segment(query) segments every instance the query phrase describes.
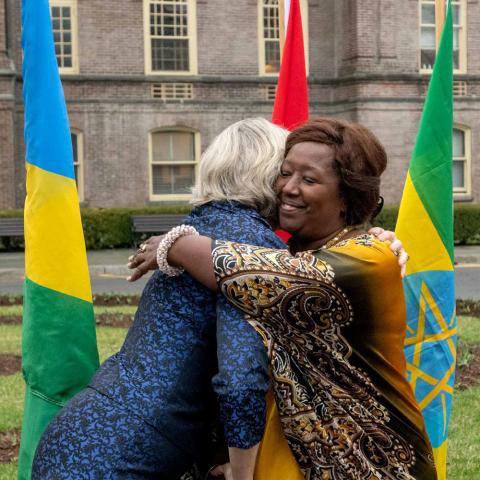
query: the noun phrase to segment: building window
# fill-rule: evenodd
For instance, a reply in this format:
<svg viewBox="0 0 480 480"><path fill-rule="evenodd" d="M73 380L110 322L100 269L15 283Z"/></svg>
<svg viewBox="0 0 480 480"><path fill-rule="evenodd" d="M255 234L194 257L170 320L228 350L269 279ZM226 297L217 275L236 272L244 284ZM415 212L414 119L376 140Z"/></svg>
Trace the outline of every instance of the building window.
<svg viewBox="0 0 480 480"><path fill-rule="evenodd" d="M444 18L444 11L438 11L439 8L445 9L446 5L445 1L441 2L441 6L434 0L420 0L420 70L427 73L432 71L439 42L441 33L438 29L444 27L439 25L439 20ZM452 0L453 26L453 57L454 71L457 73L466 73L466 22L467 18L466 5L466 0Z"/></svg>
<svg viewBox="0 0 480 480"><path fill-rule="evenodd" d="M260 75L278 75L280 70L281 53L280 38L280 18L279 0L259 0L258 6L259 10L258 15L259 22L258 26L259 34L259 59ZM306 0L300 0L303 32L304 38L305 58L307 74L309 69L308 60L308 4Z"/></svg>
<svg viewBox="0 0 480 480"><path fill-rule="evenodd" d="M453 190L454 194L470 194L471 176L470 177L471 154L471 139L470 130L465 127L456 126L453 130Z"/></svg>
<svg viewBox="0 0 480 480"><path fill-rule="evenodd" d="M50 3L53 33L56 56L60 73L78 73L78 58L77 47L78 39L77 27L76 0L51 0Z"/></svg>
<svg viewBox="0 0 480 480"><path fill-rule="evenodd" d="M152 74L196 74L197 69L196 36L196 5L195 0L144 0L145 48L146 72Z"/></svg>
<svg viewBox="0 0 480 480"><path fill-rule="evenodd" d="M178 200L188 200L191 195L191 188L195 182L196 173L200 154L200 141L199 134L189 130L165 129L150 133L149 151L151 169L150 196L151 200L171 199Z"/></svg>
<svg viewBox="0 0 480 480"><path fill-rule="evenodd" d="M83 166L83 135L80 131L72 129L71 133L71 137L73 154L73 159L75 179L78 193L79 201L84 201L84 189Z"/></svg>
<svg viewBox="0 0 480 480"><path fill-rule="evenodd" d="M454 71L459 72L466 72L466 4L466 0L452 0L453 26L453 57Z"/></svg>

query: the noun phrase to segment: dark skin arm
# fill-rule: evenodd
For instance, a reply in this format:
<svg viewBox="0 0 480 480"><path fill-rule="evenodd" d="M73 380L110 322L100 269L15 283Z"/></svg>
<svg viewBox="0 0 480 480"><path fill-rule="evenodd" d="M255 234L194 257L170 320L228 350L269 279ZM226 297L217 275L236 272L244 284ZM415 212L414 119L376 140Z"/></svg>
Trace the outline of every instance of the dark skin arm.
<svg viewBox="0 0 480 480"><path fill-rule="evenodd" d="M211 238L203 236L190 236L179 237L169 250L167 260L171 266L180 267L184 268L191 276L208 288L213 291L217 290L217 283L215 278L211 254L212 244Z"/></svg>
<svg viewBox="0 0 480 480"><path fill-rule="evenodd" d="M126 280L133 282L137 280L150 271L158 269L156 258L156 251L159 243L163 236L153 236L146 240L142 245L143 250L139 250L136 254L129 257L127 267L133 270L131 274ZM401 270L402 276L404 276L408 257L407 253L403 248L400 240L396 239L394 232L386 231L378 227L374 227L369 230L369 233L376 236L379 240L392 242L390 246L391 250L400 252L398 259Z"/></svg>

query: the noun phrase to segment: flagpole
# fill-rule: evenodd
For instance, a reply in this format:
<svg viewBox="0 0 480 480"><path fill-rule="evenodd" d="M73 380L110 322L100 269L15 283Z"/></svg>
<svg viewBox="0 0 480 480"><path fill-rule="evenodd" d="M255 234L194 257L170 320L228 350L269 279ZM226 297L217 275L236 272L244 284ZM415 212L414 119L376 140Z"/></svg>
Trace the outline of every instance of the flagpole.
<svg viewBox="0 0 480 480"><path fill-rule="evenodd" d="M278 0L278 10L279 28L280 50L280 59L282 58L285 42L285 36L286 32L285 23L284 18L285 20L285 0Z"/></svg>
<svg viewBox="0 0 480 480"><path fill-rule="evenodd" d="M436 45L437 51L439 46L445 20L445 16L446 4L449 0L435 0L435 16L436 22L435 20L436 26Z"/></svg>

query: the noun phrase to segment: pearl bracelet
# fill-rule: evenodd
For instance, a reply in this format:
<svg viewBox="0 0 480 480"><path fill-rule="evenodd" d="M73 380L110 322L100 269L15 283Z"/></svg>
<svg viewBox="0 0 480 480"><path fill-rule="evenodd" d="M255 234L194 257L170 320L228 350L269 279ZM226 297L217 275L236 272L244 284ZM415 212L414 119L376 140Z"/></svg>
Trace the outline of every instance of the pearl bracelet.
<svg viewBox="0 0 480 480"><path fill-rule="evenodd" d="M167 261L168 252L170 248L177 239L183 236L191 235L198 236L199 234L197 230L193 227L188 225L180 225L170 230L160 242L157 248L157 257L156 255L159 270L169 276L176 276L180 275L184 272L184 268L178 268L170 266Z"/></svg>

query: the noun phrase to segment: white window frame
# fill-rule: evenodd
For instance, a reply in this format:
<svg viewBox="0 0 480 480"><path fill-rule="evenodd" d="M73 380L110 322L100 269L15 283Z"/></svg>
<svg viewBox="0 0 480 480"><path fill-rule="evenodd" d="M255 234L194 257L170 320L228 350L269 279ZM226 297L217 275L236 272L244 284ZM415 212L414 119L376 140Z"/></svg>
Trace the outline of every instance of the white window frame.
<svg viewBox="0 0 480 480"><path fill-rule="evenodd" d="M71 135L75 135L77 139L77 161L75 164L75 159L73 156L74 163L77 167L77 173L76 178L78 197L80 202L84 201L84 156L83 133L81 130L75 128L71 128ZM72 145L72 152L73 150L73 143Z"/></svg>
<svg viewBox="0 0 480 480"><path fill-rule="evenodd" d="M454 73L460 73L458 74L466 73L467 69L467 0L452 0L452 8L455 4L460 6L460 25L457 27L454 26L454 30L457 28L460 30L459 37L459 69L454 69Z"/></svg>
<svg viewBox="0 0 480 480"><path fill-rule="evenodd" d="M453 27L460 29L459 38L459 68L454 68L454 74L463 74L467 72L467 0L452 0L452 5L460 5L460 27ZM439 14L437 11L438 6L436 0L419 0L419 54L419 72L425 74L431 74L434 70L422 68L421 61L421 32L423 24L422 23L422 4L435 4L435 11L436 19ZM438 25L435 25L436 49L438 51L440 36L437 31ZM443 8L446 8L446 0L442 1Z"/></svg>
<svg viewBox="0 0 480 480"><path fill-rule="evenodd" d="M197 36L196 13L196 0L187 0L188 20L188 36L187 36L189 48L189 70L183 71L171 70L173 71L161 71L152 69L152 52L151 45L150 22L150 3L161 3L169 0L143 0L144 26L144 35L145 73L148 75L156 75L160 76L171 75L179 76L186 75L195 75L198 73L197 54Z"/></svg>
<svg viewBox="0 0 480 480"><path fill-rule="evenodd" d="M265 43L263 22L264 18L263 16L264 12L263 8L264 6L264 0L258 0L257 8L258 28L258 49L259 55L258 59L259 71L259 76L278 77L279 72L266 72L265 55ZM300 4L302 19L302 25L304 41L305 59L306 75L309 76L309 28L308 5L308 0L300 0Z"/></svg>
<svg viewBox="0 0 480 480"><path fill-rule="evenodd" d="M148 134L148 164L149 197L150 201L187 201L191 199L192 195L190 194L153 194L153 165L194 165L194 178L197 179L198 177L199 164L201 152L201 141L200 132L192 128L175 126L168 126L153 129ZM153 162L153 135L156 133L161 133L163 132L186 132L194 134L194 138L195 160L192 162Z"/></svg>
<svg viewBox="0 0 480 480"><path fill-rule="evenodd" d="M77 0L49 0L50 8L50 15L52 7L70 7L71 11L71 27L72 49L72 67L59 67L60 74L79 74L78 42L78 25L77 4Z"/></svg>
<svg viewBox="0 0 480 480"><path fill-rule="evenodd" d="M471 129L465 125L459 124L454 124L453 129L463 132L464 136L464 157L453 157L453 161L464 161L464 188L453 188L454 198L460 197L464 197L471 194L471 163L472 159L471 144Z"/></svg>

